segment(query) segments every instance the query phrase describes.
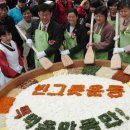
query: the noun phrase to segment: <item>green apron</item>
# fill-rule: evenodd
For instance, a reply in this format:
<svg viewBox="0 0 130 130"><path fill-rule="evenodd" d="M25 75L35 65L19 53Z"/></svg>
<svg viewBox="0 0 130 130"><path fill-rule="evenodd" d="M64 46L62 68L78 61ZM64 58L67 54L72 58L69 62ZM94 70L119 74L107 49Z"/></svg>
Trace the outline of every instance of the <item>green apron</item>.
<svg viewBox="0 0 130 130"><path fill-rule="evenodd" d="M124 33L120 32L120 47L123 48L127 46L128 45L130 45L130 28L130 24L129 24L125 32ZM130 54L128 54L124 52L120 54L121 58L122 58L122 62L130 64ZM129 31L127 31L128 29Z"/></svg>
<svg viewBox="0 0 130 130"><path fill-rule="evenodd" d="M116 28L116 20L111 21L113 20L109 21L109 22L114 28L115 30Z"/></svg>
<svg viewBox="0 0 130 130"><path fill-rule="evenodd" d="M108 21L114 28L116 31L116 20L111 20L110 12L107 19Z"/></svg>
<svg viewBox="0 0 130 130"><path fill-rule="evenodd" d="M107 60L108 58L108 51L95 51L95 58L98 59L103 59ZM100 29L98 34L94 33L93 36L93 43L98 44L101 40L101 35L100 34L103 27L102 25L101 29ZM95 31L97 29L96 27Z"/></svg>
<svg viewBox="0 0 130 130"><path fill-rule="evenodd" d="M64 48L66 49L70 49L76 46L77 46L77 42L76 38L77 37L73 38L70 37L68 31L67 33L67 29L64 33L65 41ZM73 59L83 59L84 57L84 51L82 50L78 52L72 56L70 57Z"/></svg>
<svg viewBox="0 0 130 130"><path fill-rule="evenodd" d="M46 50L50 45L48 43L48 33L46 32L42 32L44 31L40 30L40 23L38 29L35 30L35 46L38 51L38 52ZM41 67L39 60L35 57L35 66L36 68ZM52 57L48 57L53 63L54 60L54 55L50 56Z"/></svg>

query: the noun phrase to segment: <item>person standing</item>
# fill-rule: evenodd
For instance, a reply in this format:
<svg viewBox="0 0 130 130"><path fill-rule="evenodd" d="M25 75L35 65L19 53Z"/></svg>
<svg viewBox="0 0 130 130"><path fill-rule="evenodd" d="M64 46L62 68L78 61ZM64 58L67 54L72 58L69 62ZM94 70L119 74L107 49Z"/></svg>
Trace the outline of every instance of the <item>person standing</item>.
<svg viewBox="0 0 130 130"><path fill-rule="evenodd" d="M115 48L113 52L114 53L122 53L120 54L122 61L122 62L130 64L130 1L128 0L123 0L125 1L121 1L119 4L119 9L121 17L120 28L119 42L120 48Z"/></svg>
<svg viewBox="0 0 130 130"><path fill-rule="evenodd" d="M31 26L32 21L37 19L39 18L34 17L36 18L32 17L32 15L30 7L26 6L24 7L23 7L21 11L22 11L23 17L24 19L17 24L17 25L26 36L26 32ZM24 41L23 48L24 48L23 51L24 64L26 69L26 71L31 69L35 68L34 63L34 53L32 49L29 49L31 48L27 46L26 43L25 39L22 40Z"/></svg>
<svg viewBox="0 0 130 130"><path fill-rule="evenodd" d="M59 51L59 47L61 46L63 35L63 31L59 24L51 20L52 16L52 9L50 5L46 4L41 4L43 5L39 5L38 10L38 14L40 18L40 20L37 20L33 21L31 26L27 31L27 38L28 38L26 42L29 47L32 47L33 42L32 39L34 37L35 44L34 44L36 48L39 52L36 54L35 63L35 67L39 67L41 66L38 60L39 59L46 56L47 57L53 62L54 62L54 58L56 53Z"/></svg>
<svg viewBox="0 0 130 130"><path fill-rule="evenodd" d="M84 24L88 21L90 13L90 4L89 0L82 0L82 1L78 7L77 8L79 19L81 25L86 25Z"/></svg>
<svg viewBox="0 0 130 130"><path fill-rule="evenodd" d="M95 17L96 23L94 25L93 42L92 40L93 43L88 43L87 45L87 49L91 45L95 52L95 55L96 59L110 59L109 56L109 54L112 50L114 46L114 42L113 39L115 35L115 32L113 26L109 24L107 20L108 12L107 8L104 6L102 6L98 7L95 11Z"/></svg>
<svg viewBox="0 0 130 130"><path fill-rule="evenodd" d="M13 8L9 10L8 15L12 17L15 23L16 24L22 20L23 18L23 14L22 16L21 10L26 4L26 0L18 0L17 3L16 7Z"/></svg>
<svg viewBox="0 0 130 130"><path fill-rule="evenodd" d="M63 45L65 50L60 52L63 55L71 55L69 56L73 59L84 59L84 55L85 47L88 42L88 38L89 39L87 35L86 36L87 32L87 31L84 26L79 24L78 19L78 13L76 9L73 8L69 10L67 17L68 21L65 25L64 30L64 40Z"/></svg>
<svg viewBox="0 0 130 130"><path fill-rule="evenodd" d="M108 6L109 13L108 14L108 21L115 29L116 25L116 16L118 4L118 1L117 0L113 1L114 0L108 0L107 4Z"/></svg>
<svg viewBox="0 0 130 130"><path fill-rule="evenodd" d="M4 26L0 26L0 41L1 39L0 46L0 69L1 67L0 73L0 77L2 77L2 79L0 79L0 84L2 84L1 86L3 85L10 80L20 75L21 74L24 67L23 68L23 63L22 58L20 52L17 47L15 42L12 39L11 31L5 26L3 25Z"/></svg>
<svg viewBox="0 0 130 130"><path fill-rule="evenodd" d="M65 22L67 22L67 14L68 10L72 8L73 7L72 2L71 0L57 0L56 5L56 7L54 11L55 11L56 19L56 20L59 24L64 25Z"/></svg>

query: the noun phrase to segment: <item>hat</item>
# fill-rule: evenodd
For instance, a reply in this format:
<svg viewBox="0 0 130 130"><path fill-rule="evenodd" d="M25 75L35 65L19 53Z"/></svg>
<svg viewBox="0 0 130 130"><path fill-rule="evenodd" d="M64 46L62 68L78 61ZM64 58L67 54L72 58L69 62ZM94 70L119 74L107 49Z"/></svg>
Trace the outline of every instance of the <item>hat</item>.
<svg viewBox="0 0 130 130"><path fill-rule="evenodd" d="M6 4L6 1L4 0L0 0L0 4Z"/></svg>

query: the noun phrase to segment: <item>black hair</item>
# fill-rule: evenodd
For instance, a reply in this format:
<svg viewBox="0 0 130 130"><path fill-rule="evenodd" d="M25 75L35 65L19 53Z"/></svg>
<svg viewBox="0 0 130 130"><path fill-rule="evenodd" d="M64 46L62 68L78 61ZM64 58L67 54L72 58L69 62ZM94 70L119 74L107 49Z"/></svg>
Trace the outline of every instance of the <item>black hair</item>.
<svg viewBox="0 0 130 130"><path fill-rule="evenodd" d="M128 0L123 0L119 2L119 10L123 9L124 8L129 8L130 10L130 1Z"/></svg>
<svg viewBox="0 0 130 130"><path fill-rule="evenodd" d="M43 4L46 0L38 0L38 5L39 5Z"/></svg>
<svg viewBox="0 0 130 130"><path fill-rule="evenodd" d="M118 8L118 0L108 0L107 5L109 10L110 6L115 5L117 5Z"/></svg>
<svg viewBox="0 0 130 130"><path fill-rule="evenodd" d="M22 14L28 10L32 13L30 7L28 6L26 6L21 9Z"/></svg>
<svg viewBox="0 0 130 130"><path fill-rule="evenodd" d="M107 20L108 12L108 10L106 6L101 6L97 8L96 7L95 14L101 14L105 16Z"/></svg>
<svg viewBox="0 0 130 130"><path fill-rule="evenodd" d="M96 8L103 5L102 4L100 1L100 0L90 0L90 7L92 7Z"/></svg>
<svg viewBox="0 0 130 130"><path fill-rule="evenodd" d="M26 3L26 0L18 0L18 2L22 3Z"/></svg>
<svg viewBox="0 0 130 130"><path fill-rule="evenodd" d="M4 35L7 33L11 33L11 31L7 26L3 25L1 25L0 28L0 38L3 34Z"/></svg>
<svg viewBox="0 0 130 130"><path fill-rule="evenodd" d="M76 9L75 8L71 8L71 10L70 8L67 14L68 15L70 13L74 13L77 17L78 15L78 13Z"/></svg>
<svg viewBox="0 0 130 130"><path fill-rule="evenodd" d="M52 12L52 7L48 4L44 4L46 3L39 5L38 8L38 12L42 11L43 12L47 11Z"/></svg>
<svg viewBox="0 0 130 130"><path fill-rule="evenodd" d="M6 3L2 3L4 4L0 4L0 9L2 9L6 8L8 11L8 5L7 7Z"/></svg>

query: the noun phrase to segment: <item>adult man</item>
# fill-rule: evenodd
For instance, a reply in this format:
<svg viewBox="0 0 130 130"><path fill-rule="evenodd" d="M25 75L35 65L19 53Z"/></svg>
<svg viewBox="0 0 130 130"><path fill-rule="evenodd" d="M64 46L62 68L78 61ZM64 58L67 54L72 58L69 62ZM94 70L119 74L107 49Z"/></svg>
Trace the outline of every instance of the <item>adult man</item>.
<svg viewBox="0 0 130 130"><path fill-rule="evenodd" d="M44 57L45 56L46 56L52 61L54 61L54 56L59 50L60 45L61 45L63 34L63 32L60 26L55 22L51 20L52 14L52 9L50 5L46 4L41 4L43 5L39 5L38 10L38 14L40 18L40 20L37 20L33 21L31 27L27 30L27 34L28 40L26 41L28 46L32 47L32 40L31 40L33 35L35 35L35 43L36 49L40 52L36 54L38 58L36 59L35 58L35 63L36 67L39 67L40 65L39 63L37 59Z"/></svg>

